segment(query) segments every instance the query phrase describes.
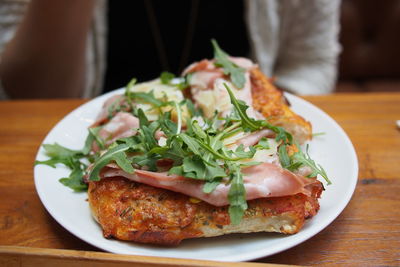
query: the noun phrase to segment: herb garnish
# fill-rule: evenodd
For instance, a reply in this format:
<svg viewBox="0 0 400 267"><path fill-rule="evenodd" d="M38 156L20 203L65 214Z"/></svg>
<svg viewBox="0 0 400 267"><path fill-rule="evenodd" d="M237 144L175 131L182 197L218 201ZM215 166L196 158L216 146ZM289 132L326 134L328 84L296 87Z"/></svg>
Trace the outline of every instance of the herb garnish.
<svg viewBox="0 0 400 267"><path fill-rule="evenodd" d="M225 75L229 75L233 84L238 88L243 88L245 84L246 80L245 77L245 69L238 66L229 59L229 55L224 51L220 48L216 40L213 39L211 40L214 50L215 66L223 68L224 72Z"/></svg>
<svg viewBox="0 0 400 267"><path fill-rule="evenodd" d="M315 161L311 159L311 158L308 152L309 148L309 146L307 143L306 149L306 153L302 152L300 149L292 155L291 160L291 164L286 168L288 169L292 171L293 171L297 169L301 166L307 166L311 168L312 172L308 177L315 177L319 175L324 178L328 185L332 184L328 177L326 172L321 165L315 163Z"/></svg>
<svg viewBox="0 0 400 267"><path fill-rule="evenodd" d="M83 182L83 177L88 167L87 162L92 162L96 160L97 156L96 154L90 153L91 148L94 141L101 142L99 137L97 135L99 128L92 128L89 133L84 146L81 150L72 150L64 147L56 143L54 144L44 144L43 146L46 155L50 157L50 160L40 161L35 161L34 165L44 164L49 166L55 168L57 164L62 164L71 170L70 176L58 180L65 185L78 192L87 190L87 185Z"/></svg>
<svg viewBox="0 0 400 267"><path fill-rule="evenodd" d="M160 78L162 84L173 86L177 87L179 90L183 90L189 87L190 83L190 80L192 76L192 73L189 73L182 77L177 77L172 73L164 71L164 72L161 73Z"/></svg>

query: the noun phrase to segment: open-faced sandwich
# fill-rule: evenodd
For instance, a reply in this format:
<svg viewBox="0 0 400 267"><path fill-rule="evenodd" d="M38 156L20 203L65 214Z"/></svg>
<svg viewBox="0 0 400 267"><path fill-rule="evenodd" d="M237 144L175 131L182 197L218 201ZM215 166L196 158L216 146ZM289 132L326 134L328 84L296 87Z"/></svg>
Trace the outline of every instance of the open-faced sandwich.
<svg viewBox="0 0 400 267"><path fill-rule="evenodd" d="M257 66L248 59L230 57L213 41L215 59L198 61L188 67L179 78L165 71L158 80L136 84L134 79L127 86L123 94L113 96L106 101L96 120L90 128L85 147L79 151L66 149L56 144L43 146L51 160L36 163L52 165L61 162L72 169L70 177L61 179L62 183L76 190L88 190L88 199L93 216L101 226L105 237L147 243L167 245L178 245L183 239L216 236L232 233L273 232L293 234L299 231L307 219L313 217L319 209L318 199L324 187L316 176L320 176L330 183L324 170L311 159L307 152L303 152L301 145L312 138L311 124L291 110L283 94L262 74Z"/></svg>

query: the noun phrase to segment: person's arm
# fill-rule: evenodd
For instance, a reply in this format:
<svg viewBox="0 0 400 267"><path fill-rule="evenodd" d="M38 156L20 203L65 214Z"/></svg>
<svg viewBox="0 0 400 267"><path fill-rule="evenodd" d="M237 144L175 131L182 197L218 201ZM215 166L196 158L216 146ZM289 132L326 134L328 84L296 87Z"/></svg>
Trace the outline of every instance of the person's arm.
<svg viewBox="0 0 400 267"><path fill-rule="evenodd" d="M0 78L7 94L13 98L35 98L80 97L83 89L85 78L85 55L87 35L90 27L95 0L32 0L29 6L24 18L10 43L5 48L0 60Z"/></svg>

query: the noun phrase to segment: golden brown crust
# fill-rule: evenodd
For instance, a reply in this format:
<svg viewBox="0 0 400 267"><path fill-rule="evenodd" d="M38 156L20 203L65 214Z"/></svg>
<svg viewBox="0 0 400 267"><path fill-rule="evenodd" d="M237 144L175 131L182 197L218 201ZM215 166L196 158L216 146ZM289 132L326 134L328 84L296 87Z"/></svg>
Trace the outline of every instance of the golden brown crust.
<svg viewBox="0 0 400 267"><path fill-rule="evenodd" d="M240 225L231 225L227 207L216 207L201 201L196 201L185 195L167 190L153 187L131 181L121 177L114 178L107 178L97 182L90 182L88 192L90 205L93 215L103 228L103 233L105 237L139 242L166 245L177 245L184 239L190 238L216 236L231 233L264 232L279 232L287 234L292 234L298 232L304 224L306 218L312 217L319 210L318 198L322 190L322 185L318 182L311 184L312 196L300 194L285 197L265 198L248 201L249 207Z"/></svg>
<svg viewBox="0 0 400 267"><path fill-rule="evenodd" d="M257 68L250 69L250 76L252 88L253 107L260 112L273 125L281 126L291 133L300 143L304 143L307 140L311 139L312 135L312 127L310 123L303 118L292 111L288 105L283 93L273 85L269 79Z"/></svg>

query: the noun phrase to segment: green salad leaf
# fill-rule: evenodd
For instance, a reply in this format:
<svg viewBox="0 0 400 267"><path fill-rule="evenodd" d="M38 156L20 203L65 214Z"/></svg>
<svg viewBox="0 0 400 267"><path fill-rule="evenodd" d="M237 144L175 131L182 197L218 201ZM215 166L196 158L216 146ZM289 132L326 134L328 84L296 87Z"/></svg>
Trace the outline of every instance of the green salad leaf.
<svg viewBox="0 0 400 267"><path fill-rule="evenodd" d="M130 146L126 144L121 144L113 147L109 149L109 150L96 160L90 172L89 179L89 180L93 181L97 181L100 180L99 174L101 169L112 161L116 159L118 166L120 166L124 171L128 170L132 170L130 168L126 167L126 160L125 162L126 157L122 155L122 154L130 148Z"/></svg>
<svg viewBox="0 0 400 267"><path fill-rule="evenodd" d="M192 73L189 73L182 77L177 77L172 73L164 71L164 72L161 73L160 78L162 84L173 86L177 87L179 90L183 90L189 87L190 85L190 80L192 76Z"/></svg>
<svg viewBox="0 0 400 267"><path fill-rule="evenodd" d="M311 158L308 152L309 148L309 146L307 143L306 149L306 153L305 153L299 148L298 152L294 153L291 159L291 164L287 168L292 171L297 169L302 166L307 166L311 168L312 172L308 177L315 177L319 175L324 178L328 185L332 184L326 172L321 165L315 163L315 161L311 159Z"/></svg>
<svg viewBox="0 0 400 267"><path fill-rule="evenodd" d="M246 191L243 182L243 174L238 166L233 166L231 167L234 171L231 174L231 186L228 194L229 204L230 202L229 210L230 218L232 224L236 225L240 223L245 211L248 206L246 200Z"/></svg>
<svg viewBox="0 0 400 267"><path fill-rule="evenodd" d="M229 55L224 51L220 48L216 40L213 39L211 40L214 50L215 66L223 68L224 72L224 74L229 75L233 84L238 88L243 88L245 84L246 81L245 76L245 69L238 66L229 59Z"/></svg>

